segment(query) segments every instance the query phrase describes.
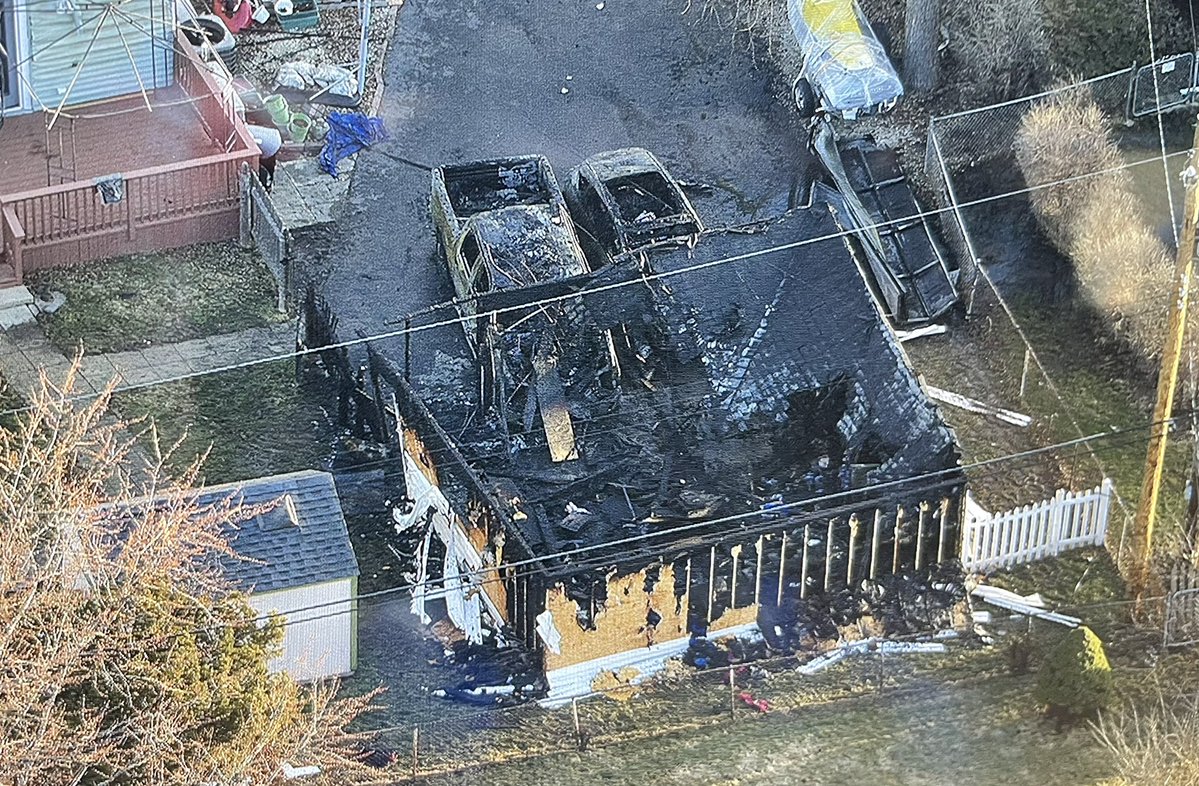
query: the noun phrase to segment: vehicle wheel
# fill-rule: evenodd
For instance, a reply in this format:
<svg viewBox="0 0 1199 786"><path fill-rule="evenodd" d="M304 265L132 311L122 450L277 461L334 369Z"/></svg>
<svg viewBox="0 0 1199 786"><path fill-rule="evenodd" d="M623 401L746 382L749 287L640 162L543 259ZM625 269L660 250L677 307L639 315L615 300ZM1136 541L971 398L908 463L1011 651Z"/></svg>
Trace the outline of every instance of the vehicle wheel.
<svg viewBox="0 0 1199 786"><path fill-rule="evenodd" d="M818 104L814 88L807 78L799 77L793 87L793 93L798 113L801 118L810 118L816 115Z"/></svg>

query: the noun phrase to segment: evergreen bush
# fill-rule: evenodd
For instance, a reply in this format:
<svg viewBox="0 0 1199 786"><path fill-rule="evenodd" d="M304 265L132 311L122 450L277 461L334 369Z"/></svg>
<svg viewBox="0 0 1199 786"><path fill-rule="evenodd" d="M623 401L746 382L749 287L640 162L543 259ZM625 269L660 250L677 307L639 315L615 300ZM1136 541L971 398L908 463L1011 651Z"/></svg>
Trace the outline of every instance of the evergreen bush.
<svg viewBox="0 0 1199 786"><path fill-rule="evenodd" d="M1099 637L1085 625L1071 631L1049 651L1039 671L1035 694L1038 701L1045 705L1050 715L1061 720L1071 720L1091 717L1110 704L1114 691L1114 684L1110 665Z"/></svg>

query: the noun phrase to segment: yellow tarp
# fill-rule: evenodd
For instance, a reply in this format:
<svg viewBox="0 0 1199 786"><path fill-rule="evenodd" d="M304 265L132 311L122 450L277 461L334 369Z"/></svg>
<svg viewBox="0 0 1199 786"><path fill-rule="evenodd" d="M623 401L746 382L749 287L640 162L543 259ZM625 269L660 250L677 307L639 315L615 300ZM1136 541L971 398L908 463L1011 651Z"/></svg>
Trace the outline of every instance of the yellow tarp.
<svg viewBox="0 0 1199 786"><path fill-rule="evenodd" d="M871 66L873 61L854 7L853 0L804 0L802 11L805 23L816 37L828 45L828 53L849 69L858 69Z"/></svg>

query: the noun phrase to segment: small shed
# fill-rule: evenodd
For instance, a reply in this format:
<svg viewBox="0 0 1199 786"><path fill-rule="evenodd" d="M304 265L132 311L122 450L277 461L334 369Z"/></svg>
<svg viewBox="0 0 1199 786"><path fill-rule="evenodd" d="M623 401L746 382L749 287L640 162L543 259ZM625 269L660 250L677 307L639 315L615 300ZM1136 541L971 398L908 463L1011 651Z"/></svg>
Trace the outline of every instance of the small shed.
<svg viewBox="0 0 1199 786"><path fill-rule="evenodd" d="M271 671L284 671L301 682L348 675L357 667L357 581L359 573L334 479L328 472L302 471L206 488L199 501L203 504L230 498L250 506L274 506L229 529L228 539L242 559L222 559L222 566L235 585L247 594L250 604L262 615L277 613L286 619L283 652L270 663Z"/></svg>

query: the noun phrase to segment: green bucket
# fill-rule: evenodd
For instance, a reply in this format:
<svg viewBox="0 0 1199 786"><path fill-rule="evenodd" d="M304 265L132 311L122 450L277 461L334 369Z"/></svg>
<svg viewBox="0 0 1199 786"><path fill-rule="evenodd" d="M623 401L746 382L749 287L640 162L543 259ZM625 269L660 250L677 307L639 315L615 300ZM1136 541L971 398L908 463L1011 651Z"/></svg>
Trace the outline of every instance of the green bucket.
<svg viewBox="0 0 1199 786"><path fill-rule="evenodd" d="M287 100L282 96L277 94L273 94L266 97L263 102L277 128L287 128L291 120L291 114Z"/></svg>
<svg viewBox="0 0 1199 786"><path fill-rule="evenodd" d="M292 114L288 128L289 135L293 141L300 142L304 142L307 138L314 122L309 116L299 112Z"/></svg>

